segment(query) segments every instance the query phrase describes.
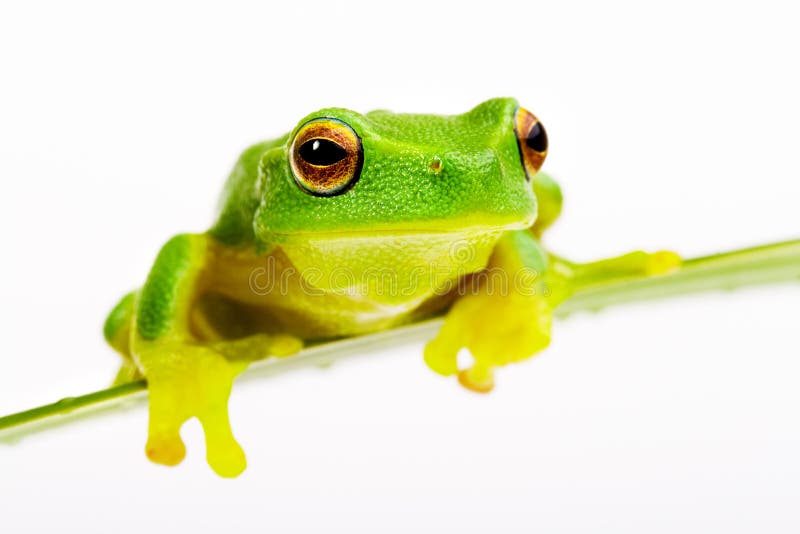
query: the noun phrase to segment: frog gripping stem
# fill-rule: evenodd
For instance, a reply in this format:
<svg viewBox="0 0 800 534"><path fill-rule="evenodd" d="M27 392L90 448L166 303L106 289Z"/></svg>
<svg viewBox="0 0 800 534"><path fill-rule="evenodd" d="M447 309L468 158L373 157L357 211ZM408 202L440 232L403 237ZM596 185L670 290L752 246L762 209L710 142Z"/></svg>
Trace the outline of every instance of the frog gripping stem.
<svg viewBox="0 0 800 534"><path fill-rule="evenodd" d="M457 374L460 385L475 392L486 393L494 388L493 369L529 358L546 348L550 344L553 313L557 307L575 291L626 279L639 279L664 275L680 268L681 258L671 250L652 253L639 251L591 263L575 264L547 253L529 232L508 233L500 240L487 266L487 272L499 276L500 284L490 276L478 276L473 292L460 296L447 314L439 334L425 347L424 360L432 370L445 376ZM464 369L457 369L457 355L463 349L468 349L474 364ZM519 275L527 269L529 284L522 284Z"/></svg>
<svg viewBox="0 0 800 534"><path fill-rule="evenodd" d="M166 465L177 465L185 456L185 448L179 433L184 422L195 416L201 422L205 435L208 464L221 476L234 477L241 473L246 465L244 453L232 433L228 416L228 402L234 378L247 366L244 362L230 362L221 355L206 347L177 344L160 344L155 347L145 348L144 353L155 349L154 358L147 359L145 371L148 377L150 398L148 438L146 448L147 456L154 462ZM162 362L175 362L174 366Z"/></svg>
<svg viewBox="0 0 800 534"><path fill-rule="evenodd" d="M244 454L231 429L228 408L233 382L253 361L274 356L273 369L289 369L314 358L282 360L300 351L305 341L317 345L308 351L330 350L327 361L346 356L354 345L418 328L433 338L423 350L428 367L477 393L491 392L497 368L533 357L550 344L553 319L580 310L598 310L609 305L709 290L800 279L800 240L686 260L671 251L638 252L587 263L573 263L543 248L540 236L561 216L562 196L558 184L540 170L548 150L548 137L539 119L512 98L494 98L460 115L400 114L380 110L364 114L341 108L324 108L305 116L287 134L245 149L225 183L216 222L206 233L176 235L161 248L142 288L125 296L108 316L103 336L125 360L112 388L0 418L0 429L15 428L81 408L111 402L147 388L150 396L147 456L157 464L178 465L187 453L179 432L187 419L198 418L204 431L208 464L222 477L236 477L247 467ZM473 357L468 365L458 360L465 350ZM430 325L442 326L434 336Z"/></svg>
<svg viewBox="0 0 800 534"><path fill-rule="evenodd" d="M439 334L425 347L424 360L433 371L446 376L456 374L461 385L475 392L486 393L494 388L493 368L530 358L549 345L553 309L558 297L548 286L550 263L546 253L529 231L508 232L496 246L485 271L473 277L465 293L458 298L447 314ZM461 349L467 349L473 358L473 364L465 369L457 369L457 356Z"/></svg>
<svg viewBox="0 0 800 534"><path fill-rule="evenodd" d="M552 317L563 318L582 311L594 311L631 302L651 301L677 296L766 284L795 283L800 279L800 239L684 260L680 264L657 275L618 270L614 276L607 268L603 277L576 277L569 295L552 310ZM15 439L65 423L96 416L98 408L122 408L130 398L149 391L153 417L147 455L159 463L173 465L181 461L185 450L178 433L183 420L166 407L171 405L182 406L183 401L174 398L168 388L162 392L167 396L159 400L159 383L148 384L144 379L131 382L79 396L75 396L0 418L0 436ZM481 376L471 377L456 367L456 355L462 344L458 338L450 339L459 329L450 329L439 320L435 320L374 334L324 344L306 350L294 357L274 359L268 365L270 377L304 365L317 366L323 361L342 360L386 344L409 338L426 337L439 332L426 348L425 357L427 364L438 373L450 376L463 373L465 385L485 384ZM239 445L231 446L227 417L215 418L219 411L199 410L205 421L204 430L211 443L209 460L219 474L231 476L244 467L243 457L238 457ZM218 402L226 403L230 385L222 383L216 386ZM298 344L288 347L289 343L283 338L278 356L285 356L300 349ZM560 268L567 269L573 265L551 256L551 260L562 264ZM220 442L230 446L220 452Z"/></svg>

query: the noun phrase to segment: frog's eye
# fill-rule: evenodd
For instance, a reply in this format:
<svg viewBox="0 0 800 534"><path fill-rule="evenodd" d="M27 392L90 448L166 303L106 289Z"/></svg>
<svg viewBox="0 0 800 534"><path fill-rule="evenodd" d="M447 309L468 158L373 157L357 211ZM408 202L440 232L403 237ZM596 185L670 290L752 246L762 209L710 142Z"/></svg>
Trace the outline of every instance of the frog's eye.
<svg viewBox="0 0 800 534"><path fill-rule="evenodd" d="M545 129L535 116L524 108L520 107L516 110L515 121L515 131L517 138L519 151L525 171L528 181L538 172L542 165L546 156L548 146L547 135Z"/></svg>
<svg viewBox="0 0 800 534"><path fill-rule="evenodd" d="M339 120L330 118L318 118L305 123L297 132L290 147L289 154L291 168L295 181L304 191L317 196L332 196L346 192L358 180L363 162L363 150L360 138L351 127Z"/></svg>

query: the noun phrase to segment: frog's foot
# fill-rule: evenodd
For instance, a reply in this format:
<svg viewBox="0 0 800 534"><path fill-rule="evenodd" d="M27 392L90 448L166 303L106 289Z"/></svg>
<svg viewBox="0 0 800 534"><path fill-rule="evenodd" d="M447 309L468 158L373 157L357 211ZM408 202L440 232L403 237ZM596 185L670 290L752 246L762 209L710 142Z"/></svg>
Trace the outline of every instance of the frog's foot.
<svg viewBox="0 0 800 534"><path fill-rule="evenodd" d="M664 250L655 252L635 251L623 255L582 264L577 264L573 273L573 280L578 286L607 281L611 279L626 277L659 276L670 273L680 268L682 264L682 258L676 253L671 251Z"/></svg>
<svg viewBox="0 0 800 534"><path fill-rule="evenodd" d="M645 274L652 276L667 274L676 270L682 265L682 259L676 252L665 250L652 253L647 253L645 263L644 269Z"/></svg>
<svg viewBox="0 0 800 534"><path fill-rule="evenodd" d="M299 341L281 336L272 337L256 336L252 339L223 342L213 345L169 341L145 342L136 355L147 377L150 398L149 421L149 435L146 447L147 456L154 462L166 465L177 465L185 457L185 447L180 435L180 429L184 422L195 416L200 422L205 433L207 461L216 473L224 477L236 477L247 467L244 452L234 437L230 425L227 406L234 378L246 368L249 358L244 357L245 353L256 354L260 357L272 355L287 355L288 351L300 349Z"/></svg>
<svg viewBox="0 0 800 534"><path fill-rule="evenodd" d="M147 378L150 398L149 419L149 433L146 449L147 456L154 462L166 465L175 465L181 462L185 455L185 447L180 437L180 429L184 422L192 417L197 417L202 424L206 438L207 458L209 464L220 476L233 477L241 473L246 465L244 453L232 434L227 413L227 403L235 376L245 368L246 363L231 363L219 353L205 346L176 342L157 342L137 353Z"/></svg>
<svg viewBox="0 0 800 534"><path fill-rule="evenodd" d="M427 365L436 372L445 376L457 374L460 384L473 391L484 393L491 391L494 385L493 368L529 358L546 347L550 340L551 310L547 298L542 295L500 294L483 293L461 297L449 312L437 337L426 346L424 355ZM459 369L457 358L459 350L467 348L475 361L470 367Z"/></svg>

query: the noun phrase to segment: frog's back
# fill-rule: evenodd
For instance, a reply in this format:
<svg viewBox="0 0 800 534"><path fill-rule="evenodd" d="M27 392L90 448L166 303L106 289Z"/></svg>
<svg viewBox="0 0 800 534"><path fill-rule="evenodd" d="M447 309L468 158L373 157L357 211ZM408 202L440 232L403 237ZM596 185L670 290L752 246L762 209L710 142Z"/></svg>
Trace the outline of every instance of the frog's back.
<svg viewBox="0 0 800 534"><path fill-rule="evenodd" d="M283 145L286 141L287 135L282 137L250 146L242 153L226 181L219 200L217 219L209 231L211 235L224 244L232 246L248 244L254 242L253 217L259 203L258 181L260 160L264 153L270 149Z"/></svg>

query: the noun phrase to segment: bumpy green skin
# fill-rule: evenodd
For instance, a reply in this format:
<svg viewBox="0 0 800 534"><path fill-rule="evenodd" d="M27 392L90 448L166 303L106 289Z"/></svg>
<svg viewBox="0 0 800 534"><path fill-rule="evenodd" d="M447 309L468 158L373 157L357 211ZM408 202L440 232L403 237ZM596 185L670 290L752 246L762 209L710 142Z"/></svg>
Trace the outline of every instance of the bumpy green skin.
<svg viewBox="0 0 800 534"><path fill-rule="evenodd" d="M328 247L337 242L339 252L326 252L330 265L316 258L314 265L326 270L343 265L353 270L392 267L412 270L434 241L430 234L453 235L436 243L440 248L457 239L465 239L489 255L484 241L489 243L505 228L524 228L532 226L537 214L536 186L540 188L547 205L543 210L548 225L559 214L561 198L557 184L543 175L536 176L542 185L531 186L522 166L513 122L518 103L509 97L490 100L461 115L448 116L392 113L378 110L364 115L345 109L327 108L304 117L290 134L252 146L243 153L225 184L217 220L207 234L226 247L251 248L259 254L281 246L296 266L305 267L304 260L313 257L310 240L322 238ZM330 197L311 196L296 185L288 161L288 147L293 136L304 123L319 117L335 118L351 126L363 142L364 161L358 182L346 194ZM189 270L205 260L191 257L187 236L177 236L163 247L143 288L137 306L137 330L143 339L153 340L169 331L178 297L177 285ZM386 243L385 235L404 236L401 249L421 252L416 256L397 253ZM354 331L334 326L321 331L321 337L349 334ZM348 249L364 258L355 264L343 257ZM359 247L340 236L373 239ZM404 315L410 315L412 305L397 300L381 304L404 305ZM478 243L478 239L494 231L497 235ZM377 328L367 325L358 332Z"/></svg>
<svg viewBox="0 0 800 534"><path fill-rule="evenodd" d="M128 354L128 344L127 333L129 330L135 307L135 302L136 292L130 292L124 296L112 310L109 314L104 324L103 329L104 338L113 348L124 355Z"/></svg>
<svg viewBox="0 0 800 534"><path fill-rule="evenodd" d="M178 235L169 240L160 251L141 293L138 309L137 328L142 338L152 340L167 332L175 315L178 297L177 290L181 281L192 266L192 249L190 236L185 235Z"/></svg>
<svg viewBox="0 0 800 534"><path fill-rule="evenodd" d="M538 202L539 209L537 217L532 229L536 236L541 237L544 231L552 225L561 214L563 199L561 188L550 176L544 173L538 173L533 180L533 190Z"/></svg>
<svg viewBox="0 0 800 534"><path fill-rule="evenodd" d="M513 98L488 100L466 114L451 116L400 114L376 111L363 115L340 108L323 109L304 117L289 136L250 148L243 155L225 186L219 219L210 231L211 235L227 244L244 244L255 238L266 243L280 242L287 236L311 233L442 229L447 230L472 224L495 225L521 221L531 224L536 217L536 199L521 165L513 123L518 104ZM359 181L347 194L326 198L306 194L296 186L287 162L288 141L305 122L318 117L336 118L350 125L363 141L364 163ZM437 157L442 163L438 173L430 165Z"/></svg>
<svg viewBox="0 0 800 534"><path fill-rule="evenodd" d="M126 326L128 321L130 321L131 313L134 303L135 293L132 292L125 295L111 311L106 320L103 327L103 334L107 342L111 343L113 339L122 328Z"/></svg>
<svg viewBox="0 0 800 534"><path fill-rule="evenodd" d="M235 246L254 242L254 233L253 216L260 202L259 192L255 186L259 173L259 166L262 156L270 149L285 145L288 135L275 140L259 143L250 147L242 153L226 183L220 202L218 219L212 228L210 232L217 239L226 245Z"/></svg>
<svg viewBox="0 0 800 534"><path fill-rule="evenodd" d="M549 344L552 309L569 294L572 280L588 283L611 276L661 273L675 266L676 255L637 253L579 266L548 254L538 239L560 214L562 199L558 185L545 174L527 177L515 128L518 103L509 97L490 100L459 116L396 114L379 110L364 115L340 108L323 109L304 117L288 135L252 146L243 153L225 185L216 222L207 233L178 235L163 246L141 291L125 296L110 314L103 331L111 346L128 358L116 379L120 382L145 375L151 399L147 455L155 462L174 466L186 454L179 430L185 420L196 416L204 427L208 462L220 476L237 476L245 467L245 455L231 432L226 406L234 378L252 360L269 356L282 357L298 352L304 342L371 332L448 310L441 332L425 347L425 362L441 375L456 375L464 386L483 393L493 387L492 368L533 356ZM337 196L313 196L297 185L289 159L293 138L310 119L328 118L349 126L362 142L364 163L357 182ZM475 358L470 368L459 369L457 355L465 347Z"/></svg>
<svg viewBox="0 0 800 534"><path fill-rule="evenodd" d="M457 374L461 384L476 391L489 391L493 385L492 368L532 356L549 343L551 310L569 293L564 279L574 270L583 280L613 272L668 269L672 256L659 256L654 263L645 253L578 267L547 254L538 237L560 215L562 198L558 185L546 175L526 176L515 130L516 101L507 97L486 101L465 114L452 116L397 114L379 110L364 115L340 108L327 108L306 116L288 135L252 146L243 153L225 185L216 222L207 233L178 235L163 246L141 291L127 295L110 314L103 333L115 349L130 358L120 376L146 376L150 390L150 421L147 454L154 461L172 466L180 461L185 450L178 430L187 418L199 417L206 434L208 462L222 476L237 476L245 467L244 455L232 435L227 415L227 401L234 377L254 358L292 355L306 341L360 334L390 327L449 309L441 333L424 349L427 365L443 375ZM348 124L362 141L363 165L358 182L341 194L325 197L309 194L296 184L289 161L291 141L304 123L323 116ZM502 273L508 282L527 272L528 288L495 291L486 274ZM281 280L281 291L260 293L252 282L271 277ZM404 291L386 294L384 278L364 278L373 273L391 274ZM469 369L458 369L457 352L467 347L476 360ZM339 292L329 275L341 269L354 278ZM464 282L469 290L463 294L454 290Z"/></svg>

